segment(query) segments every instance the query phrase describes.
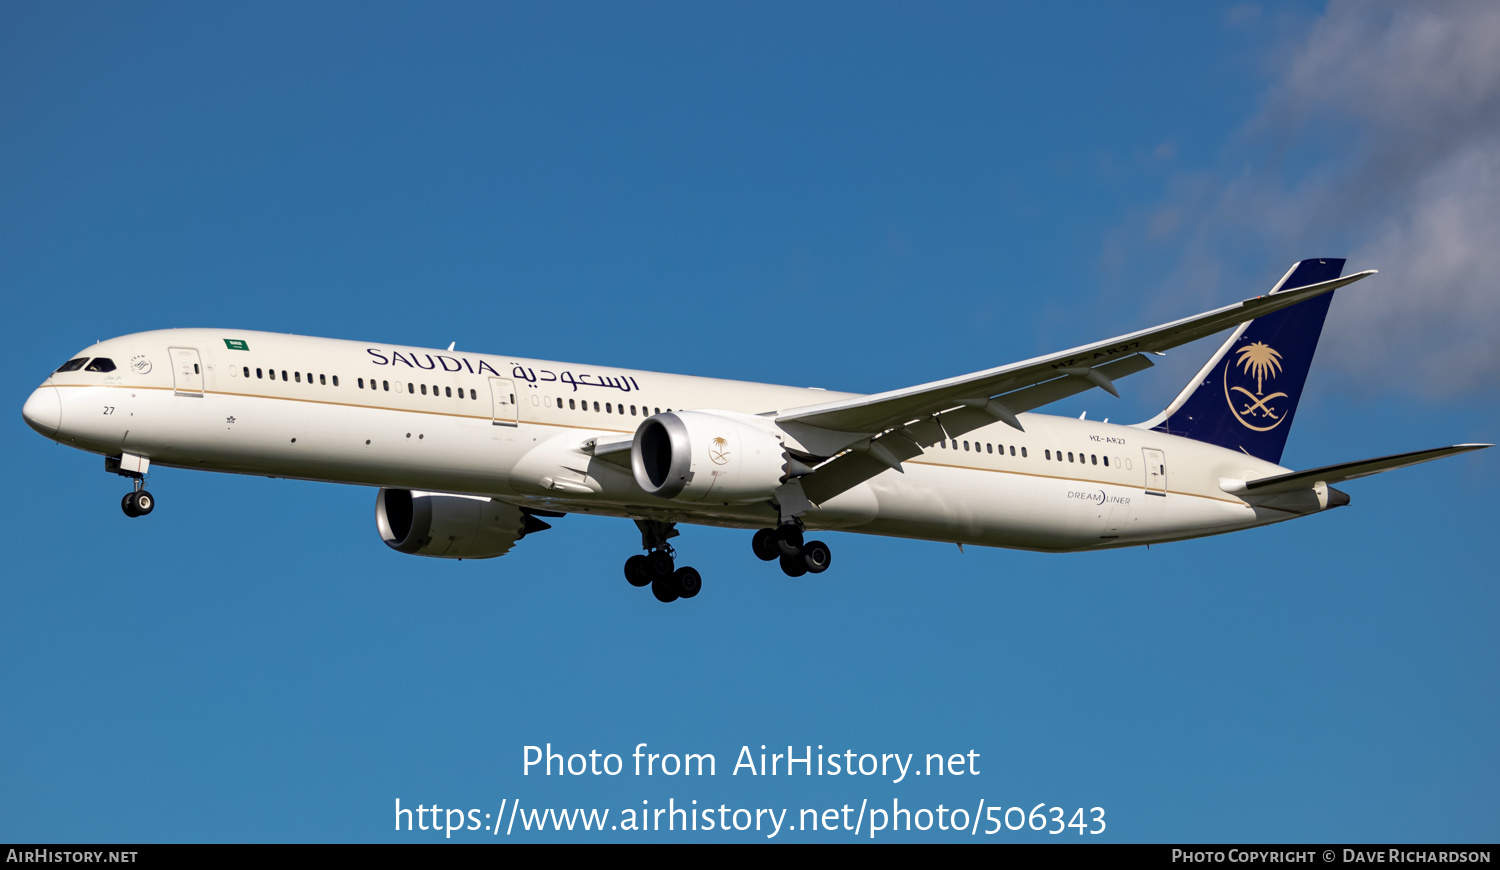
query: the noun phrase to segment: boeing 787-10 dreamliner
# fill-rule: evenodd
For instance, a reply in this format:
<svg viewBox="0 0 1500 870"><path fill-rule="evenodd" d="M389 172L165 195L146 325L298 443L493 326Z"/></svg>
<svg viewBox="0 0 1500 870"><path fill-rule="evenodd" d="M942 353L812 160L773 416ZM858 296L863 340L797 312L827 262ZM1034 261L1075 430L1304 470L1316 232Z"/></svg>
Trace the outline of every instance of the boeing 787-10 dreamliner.
<svg viewBox="0 0 1500 870"><path fill-rule="evenodd" d="M1278 465L1333 292L1375 273L1340 276L1344 260L1315 258L1295 264L1269 294L1138 332L946 380L865 395L510 357L226 329L172 329L121 336L85 348L51 374L23 405L26 422L46 437L105 457L105 469L135 480L121 507L130 518L151 514L156 501L142 485L151 465L377 486L376 525L385 544L403 553L454 559L497 557L568 512L632 518L642 532L642 551L625 561L625 578L666 602L699 594L700 574L676 563L672 540L680 523L753 529L752 552L794 577L829 569L831 549L806 533L831 530L1053 552L1124 547L1213 535L1300 517L1349 504L1333 484L1490 445L1463 444L1296 472ZM1148 422L1122 425L1029 413L1095 387L1115 394L1118 380L1151 367L1154 354L1232 327L1228 340L1166 409Z"/></svg>

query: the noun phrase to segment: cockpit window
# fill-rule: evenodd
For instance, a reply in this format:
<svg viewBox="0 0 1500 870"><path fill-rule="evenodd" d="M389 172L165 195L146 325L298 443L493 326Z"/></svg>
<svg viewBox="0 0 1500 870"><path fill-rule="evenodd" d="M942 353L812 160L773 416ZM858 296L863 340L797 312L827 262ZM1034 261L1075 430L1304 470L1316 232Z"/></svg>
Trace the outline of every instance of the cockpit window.
<svg viewBox="0 0 1500 870"><path fill-rule="evenodd" d="M56 373L74 372L82 368L88 360L87 356L70 360L57 369Z"/></svg>
<svg viewBox="0 0 1500 870"><path fill-rule="evenodd" d="M105 373L114 371L116 367L112 360L105 358L96 358L84 369L89 372L96 372Z"/></svg>

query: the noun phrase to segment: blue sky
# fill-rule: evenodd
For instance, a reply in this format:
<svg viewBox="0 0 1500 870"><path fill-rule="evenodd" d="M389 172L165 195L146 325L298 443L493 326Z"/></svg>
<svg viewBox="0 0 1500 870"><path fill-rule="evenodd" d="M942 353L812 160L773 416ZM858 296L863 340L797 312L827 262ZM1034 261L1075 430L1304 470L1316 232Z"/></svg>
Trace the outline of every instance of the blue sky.
<svg viewBox="0 0 1500 870"><path fill-rule="evenodd" d="M1295 468L1496 437L1500 246L1500 22L1493 5L1287 4L1013 7L996 4L765 4L737 9L685 4L9 4L0 9L0 269L7 304L4 449L15 469L0 515L12 533L0 608L0 841L443 841L443 834L393 832L394 802L464 808L701 805L774 808L1016 806L1105 807L1108 841L1492 841L1498 838L1496 702L1495 461L1488 451L1350 484L1351 508L1239 535L1112 553L1052 556L835 534L833 570L800 584L752 558L748 533L685 527L678 551L705 575L705 593L688 605L661 606L619 573L639 539L629 522L569 516L499 560L451 564L394 554L377 539L371 489L160 470L151 480L161 505L148 520L127 520L117 506L126 486L95 458L45 441L22 423L19 406L49 370L95 339L158 327L220 325L874 392L973 370L1171 319L1266 291L1297 258L1338 255L1382 275L1338 295L1284 461ZM933 779L729 776L741 745L881 753L979 753L979 776ZM715 778L522 776L522 747L547 743L569 752L714 752ZM1175 350L1156 371L1055 406L1057 413L1139 421L1161 409L1212 349ZM753 833L613 834L618 839L755 840ZM942 841L959 835L934 831L885 838ZM993 840L1078 839L1007 831Z"/></svg>

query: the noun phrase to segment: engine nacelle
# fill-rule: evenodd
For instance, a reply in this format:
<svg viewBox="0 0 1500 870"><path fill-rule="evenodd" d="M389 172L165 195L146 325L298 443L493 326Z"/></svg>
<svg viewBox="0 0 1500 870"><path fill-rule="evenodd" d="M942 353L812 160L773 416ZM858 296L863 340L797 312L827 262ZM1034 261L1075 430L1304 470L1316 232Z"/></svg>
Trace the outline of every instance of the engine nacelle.
<svg viewBox="0 0 1500 870"><path fill-rule="evenodd" d="M377 495L376 518L379 533L386 544L399 552L424 556L461 559L481 559L503 556L527 532L549 527L515 506L485 497L382 488Z"/></svg>
<svg viewBox="0 0 1500 870"><path fill-rule="evenodd" d="M645 420L636 431L631 451L631 462L635 480L647 493L669 499L693 502L748 503L770 498L774 490L788 479L789 457L775 426L763 418L729 411L674 411L655 415Z"/></svg>

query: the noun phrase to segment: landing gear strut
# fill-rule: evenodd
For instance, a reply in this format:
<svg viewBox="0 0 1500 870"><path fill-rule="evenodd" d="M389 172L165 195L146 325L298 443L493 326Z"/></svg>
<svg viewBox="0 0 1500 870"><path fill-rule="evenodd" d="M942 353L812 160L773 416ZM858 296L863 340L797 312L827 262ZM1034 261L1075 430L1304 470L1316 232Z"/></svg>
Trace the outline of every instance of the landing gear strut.
<svg viewBox="0 0 1500 870"><path fill-rule="evenodd" d="M752 538L752 550L758 558L764 561L778 560L784 573L791 577L798 577L808 573L817 574L827 570L831 563L831 549L821 541L805 541L801 521L793 520L782 524L775 528L759 529Z"/></svg>
<svg viewBox="0 0 1500 870"><path fill-rule="evenodd" d="M136 471L122 470L120 460L112 457L106 457L106 470L133 480L133 490L123 497L121 503L122 511L129 517L134 518L150 514L154 508L154 496L144 489L144 475Z"/></svg>
<svg viewBox="0 0 1500 870"><path fill-rule="evenodd" d="M635 555L626 560L624 569L626 578L634 587L650 586L655 597L663 603L696 597L702 586L702 579L698 571L690 567L676 568L674 551L667 541L678 534L673 523L649 520L635 520L642 533L642 547L648 553Z"/></svg>

